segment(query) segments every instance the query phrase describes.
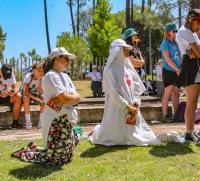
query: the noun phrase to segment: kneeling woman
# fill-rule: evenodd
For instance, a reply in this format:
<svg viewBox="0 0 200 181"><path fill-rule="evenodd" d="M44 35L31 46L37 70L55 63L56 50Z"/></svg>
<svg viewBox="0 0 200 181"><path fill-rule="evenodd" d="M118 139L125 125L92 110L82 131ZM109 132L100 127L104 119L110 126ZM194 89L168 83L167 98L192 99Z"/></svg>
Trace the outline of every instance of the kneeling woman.
<svg viewBox="0 0 200 181"><path fill-rule="evenodd" d="M105 105L103 119L101 124L96 126L93 130L92 135L88 137L90 141L95 144L99 144L108 146L117 145L128 145L145 146L153 144L154 145L160 144L160 141L155 135L146 123L141 114L139 108L141 104L140 96L145 90L144 86L133 66L129 60L129 50L132 49L132 46L128 45L121 39L117 39L111 44L110 53L103 75L103 86L105 93Z"/></svg>
<svg viewBox="0 0 200 181"><path fill-rule="evenodd" d="M13 153L12 156L21 158L22 160L47 164L61 165L70 161L73 155L73 151L75 147L78 142L78 138L72 129L72 126L77 119L77 113L73 106L75 104L79 102L80 98L79 94L77 94L74 86L71 80L68 75L64 72L70 64L70 59L74 59L76 57L74 55L69 53L63 48L55 48L50 55L50 60L46 64L45 75L42 81L42 83L44 94L44 100L47 105L42 116L42 130L45 150L38 150L35 143L31 143L25 147L18 151Z"/></svg>

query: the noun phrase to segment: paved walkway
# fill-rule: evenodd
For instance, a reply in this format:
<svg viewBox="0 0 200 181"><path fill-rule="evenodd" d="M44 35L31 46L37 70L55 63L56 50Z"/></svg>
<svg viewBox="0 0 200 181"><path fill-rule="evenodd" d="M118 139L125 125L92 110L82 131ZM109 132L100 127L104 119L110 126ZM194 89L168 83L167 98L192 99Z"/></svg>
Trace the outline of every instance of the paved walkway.
<svg viewBox="0 0 200 181"><path fill-rule="evenodd" d="M0 129L0 141L5 140L13 141L16 140L26 140L41 139L42 137L41 129L35 129L37 128L29 130L23 129L14 130L10 129ZM154 124L150 124L150 126L156 134L157 133L164 131L174 130L179 132L182 133L185 131L185 127L184 123L169 123L171 124L163 123L152 123ZM87 136L96 124L84 124L86 125L81 125L83 129L83 137L87 137ZM200 129L200 123L199 125L195 125L195 129Z"/></svg>

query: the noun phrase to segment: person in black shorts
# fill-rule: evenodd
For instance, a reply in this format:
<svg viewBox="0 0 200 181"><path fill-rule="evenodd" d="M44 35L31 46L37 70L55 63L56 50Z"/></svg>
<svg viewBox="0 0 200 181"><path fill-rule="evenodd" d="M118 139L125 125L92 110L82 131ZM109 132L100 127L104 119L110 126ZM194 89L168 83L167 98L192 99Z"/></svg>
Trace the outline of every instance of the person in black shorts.
<svg viewBox="0 0 200 181"><path fill-rule="evenodd" d="M166 25L165 30L164 36L165 36L160 46L161 53L163 62L163 69L162 73L164 86L165 87L162 102L162 107L163 117L162 121L165 122L172 122L173 118L168 115L168 105L170 97L172 97L172 101L174 114L176 113L179 103L179 100L180 92L176 85L175 86L175 81L177 77L180 73L181 59L180 51L178 45L175 40L177 31L176 26L174 23L170 23Z"/></svg>
<svg viewBox="0 0 200 181"><path fill-rule="evenodd" d="M20 95L18 93L16 89L16 82L14 74L12 70L12 66L8 64L3 64L0 68L0 104L3 104L10 105L11 109L12 111L13 109L13 119L12 128L20 128L22 127L18 122L20 116L22 104L22 99Z"/></svg>
<svg viewBox="0 0 200 181"><path fill-rule="evenodd" d="M200 143L200 133L194 132L194 125L195 111L197 107L198 100L200 93L200 41L198 35L194 32L197 32L200 27L200 9L192 9L188 14L187 19L186 17L186 22L179 30L177 34L177 39L179 47L181 51L182 60L181 71L180 75L177 80L177 85L179 86L183 86L185 87L187 102L186 104L185 115L184 114L185 119L186 129L185 140L190 141L194 141Z"/></svg>

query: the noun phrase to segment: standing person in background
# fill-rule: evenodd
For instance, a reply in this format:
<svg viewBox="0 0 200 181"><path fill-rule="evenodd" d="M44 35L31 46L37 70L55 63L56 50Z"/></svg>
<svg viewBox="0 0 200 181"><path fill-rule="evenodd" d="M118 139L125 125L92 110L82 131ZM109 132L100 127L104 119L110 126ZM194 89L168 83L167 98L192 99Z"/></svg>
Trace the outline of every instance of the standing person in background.
<svg viewBox="0 0 200 181"><path fill-rule="evenodd" d="M31 162L35 162L48 165L48 164L60 166L70 161L72 158L75 147L78 143L78 138L74 131L73 132L72 126L77 120L77 112L73 105L80 101L80 96L77 92L69 76L64 72L70 65L70 60L75 58L76 55L69 53L65 48L61 47L53 49L50 54L50 58L47 62L44 73L46 73L42 81L42 83L44 94L44 99L46 104L44 112L42 115L42 130L44 145L45 150L39 150L35 143L30 143L22 149L13 153L11 156L20 158L22 160Z"/></svg>
<svg viewBox="0 0 200 181"><path fill-rule="evenodd" d="M42 66L37 64L34 64L32 67L32 73L28 73L25 77L23 81L23 88L22 92L23 98L24 107L26 123L26 129L32 129L32 123L30 115L30 106L31 102L39 105L40 107L40 119L38 124L38 128L41 128L41 114L43 113L44 109L44 103L43 98L44 100L42 86L41 82L43 74Z"/></svg>
<svg viewBox="0 0 200 181"><path fill-rule="evenodd" d="M133 47L130 51L130 55L129 58L135 69L138 73L141 79L142 70L141 72L141 70L144 65L145 62L143 57L142 54L142 53L139 47L140 39L137 32L133 28L129 28L124 30L123 29L122 36L123 38L127 44L132 46Z"/></svg>
<svg viewBox="0 0 200 181"><path fill-rule="evenodd" d="M165 87L164 92L164 94L162 100L162 107L163 117L162 121L165 122L172 122L173 118L170 117L167 112L168 110L168 105L170 97L172 96L172 101L174 113L175 114L177 110L179 103L180 92L178 88L175 85L175 81L177 77L180 73L181 59L180 51L178 45L175 40L177 31L176 26L174 23L170 23L166 25L164 34L164 38L162 42L161 43L160 47L163 63L163 68L162 72L164 87Z"/></svg>
<svg viewBox="0 0 200 181"><path fill-rule="evenodd" d="M184 117L185 117L186 130L185 139L189 141L192 141L199 142L200 138L199 133L195 133L194 130L194 125L195 111L197 107L198 98L200 93L200 45L195 32L200 28L200 9L194 9L190 11L189 12L187 16L185 25L182 26L179 30L177 34L177 39L179 47L181 51L181 55L183 60L182 62L180 75L177 80L177 85L180 86L185 86L186 97L187 99L185 113Z"/></svg>
<svg viewBox="0 0 200 181"><path fill-rule="evenodd" d="M16 80L13 71L12 66L8 64L2 64L0 68L0 104L9 104L12 110L13 107L13 119L12 128L16 129L17 128L22 128L22 124L21 126L18 122L20 116L22 104L22 99L20 95L16 89Z"/></svg>
<svg viewBox="0 0 200 181"><path fill-rule="evenodd" d="M85 77L87 78L91 80L92 80L91 87L91 89L93 93L93 97L102 97L102 87L101 78L102 80L101 75L101 73L97 71L97 67L98 66L94 65L92 67L92 72L91 72Z"/></svg>
<svg viewBox="0 0 200 181"><path fill-rule="evenodd" d="M163 61L164 60L160 59L159 58L158 63L156 66L156 70L155 68L156 74L156 82L157 96L159 99L160 97L161 101L164 93L164 86L163 82L162 73Z"/></svg>

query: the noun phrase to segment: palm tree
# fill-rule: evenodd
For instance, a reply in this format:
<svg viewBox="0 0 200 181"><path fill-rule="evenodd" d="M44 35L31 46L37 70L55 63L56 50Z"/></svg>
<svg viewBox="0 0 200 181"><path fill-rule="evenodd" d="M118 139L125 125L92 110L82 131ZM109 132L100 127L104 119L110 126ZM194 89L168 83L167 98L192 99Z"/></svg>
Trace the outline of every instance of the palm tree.
<svg viewBox="0 0 200 181"><path fill-rule="evenodd" d="M45 20L46 36L47 40L48 53L50 54L51 50L50 41L49 35L48 24L47 8L47 5L46 0L44 0L44 6Z"/></svg>

